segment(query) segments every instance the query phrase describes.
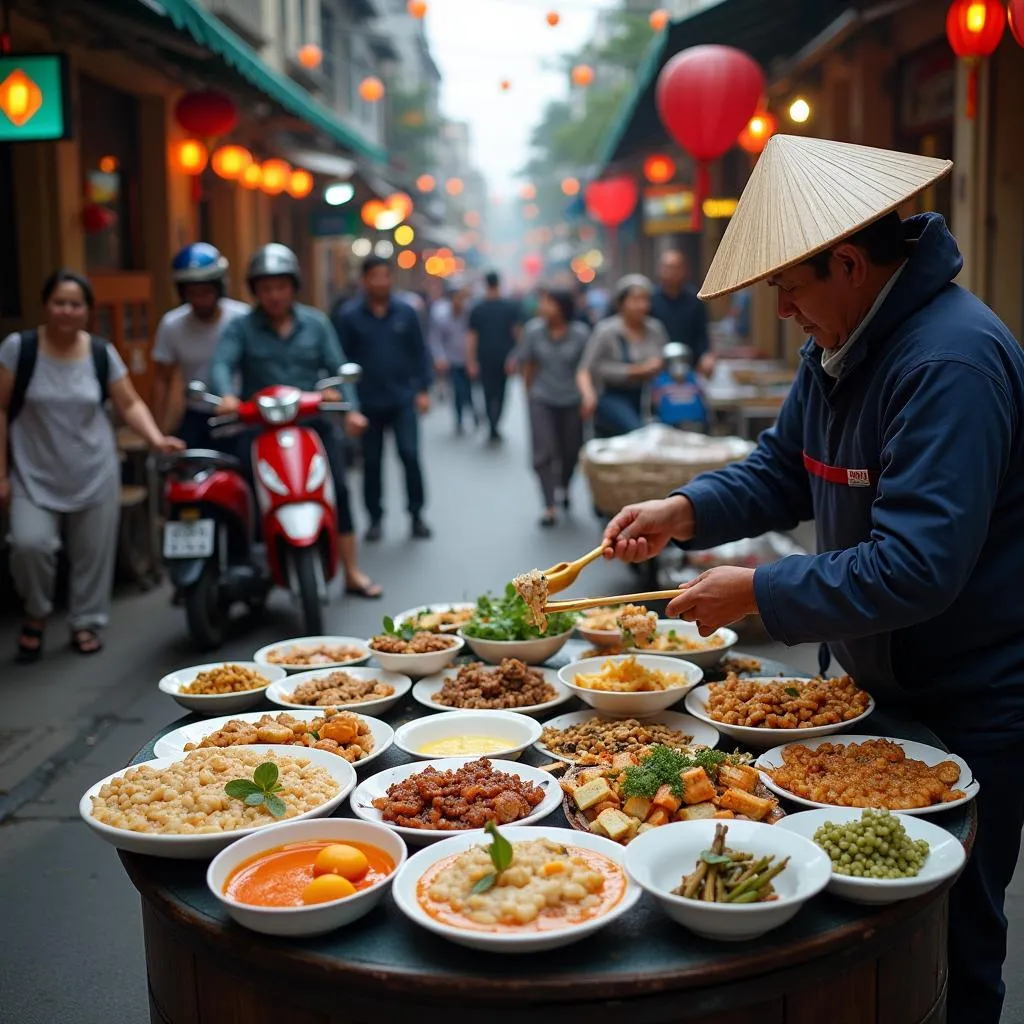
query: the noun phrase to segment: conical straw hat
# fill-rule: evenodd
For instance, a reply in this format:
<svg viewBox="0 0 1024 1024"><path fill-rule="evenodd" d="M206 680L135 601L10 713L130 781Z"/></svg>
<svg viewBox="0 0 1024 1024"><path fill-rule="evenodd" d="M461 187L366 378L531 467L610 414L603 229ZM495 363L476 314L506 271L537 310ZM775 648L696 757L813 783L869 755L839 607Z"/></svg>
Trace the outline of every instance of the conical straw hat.
<svg viewBox="0 0 1024 1024"><path fill-rule="evenodd" d="M891 211L947 174L953 166L951 161L819 139L776 134L769 140L751 175L712 262L698 297L707 300L745 287L823 251Z"/></svg>

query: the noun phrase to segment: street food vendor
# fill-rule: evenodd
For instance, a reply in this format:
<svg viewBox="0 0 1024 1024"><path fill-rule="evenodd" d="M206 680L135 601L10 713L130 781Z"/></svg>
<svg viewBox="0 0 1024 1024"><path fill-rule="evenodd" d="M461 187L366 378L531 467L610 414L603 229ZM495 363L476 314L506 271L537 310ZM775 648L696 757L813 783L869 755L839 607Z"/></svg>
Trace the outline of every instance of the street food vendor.
<svg viewBox="0 0 1024 1024"><path fill-rule="evenodd" d="M671 541L699 549L816 520L818 555L793 556L757 569L716 567L683 585L667 612L698 623L702 634L756 612L773 638L787 644L827 642L833 655L882 705L924 721L949 747L968 761L979 784L977 836L969 863L951 893L948 1017L950 1024L998 1024L1004 993L1001 971L1006 949L1004 894L1016 867L1024 815L1024 605L1020 598L1024 563L1024 354L1010 331L984 303L954 282L964 262L942 216L928 212L902 221L896 210L952 170L948 161L806 138L775 136L760 157L710 268L700 296L707 300L763 281L776 290L779 317L794 319L808 336L792 389L775 423L745 462L698 477L669 497L626 507L606 528L615 557L631 563L651 558Z"/></svg>

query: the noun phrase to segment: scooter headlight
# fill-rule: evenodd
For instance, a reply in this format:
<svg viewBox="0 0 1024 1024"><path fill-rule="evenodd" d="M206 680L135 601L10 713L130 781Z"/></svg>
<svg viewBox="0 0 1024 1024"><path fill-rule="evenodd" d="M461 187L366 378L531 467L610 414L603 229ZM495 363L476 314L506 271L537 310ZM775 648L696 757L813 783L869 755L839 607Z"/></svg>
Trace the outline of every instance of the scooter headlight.
<svg viewBox="0 0 1024 1024"><path fill-rule="evenodd" d="M289 423L295 420L298 415L302 392L296 388L280 388L275 395L260 395L257 399L257 405L261 416L265 422L275 425Z"/></svg>
<svg viewBox="0 0 1024 1024"><path fill-rule="evenodd" d="M286 486L272 466L264 460L259 460L257 467L258 476L263 485L269 490L281 496L287 496L289 492Z"/></svg>
<svg viewBox="0 0 1024 1024"><path fill-rule="evenodd" d="M310 462L306 483L306 489L308 493L312 493L320 489L326 479L327 471L327 460L317 452L313 456Z"/></svg>

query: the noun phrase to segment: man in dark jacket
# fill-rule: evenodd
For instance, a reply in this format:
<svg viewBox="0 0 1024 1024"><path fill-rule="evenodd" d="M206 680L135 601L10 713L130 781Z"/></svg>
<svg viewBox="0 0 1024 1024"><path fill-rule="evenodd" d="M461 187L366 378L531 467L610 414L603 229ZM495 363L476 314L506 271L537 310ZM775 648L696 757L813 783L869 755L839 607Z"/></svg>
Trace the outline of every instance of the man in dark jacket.
<svg viewBox="0 0 1024 1024"><path fill-rule="evenodd" d="M659 283L651 297L651 315L663 324L670 341L685 344L690 350L690 364L701 372L710 373L714 364L709 349L706 308L688 283L688 269L685 255L677 250L670 250L663 253L659 261L658 274Z"/></svg>
<svg viewBox="0 0 1024 1024"><path fill-rule="evenodd" d="M486 295L471 309L467 339L466 366L471 379L481 379L491 444L502 440L499 428L504 406L507 380L506 363L518 339L522 320L519 304L501 294L500 278L497 272L491 271L485 277Z"/></svg>
<svg viewBox="0 0 1024 1024"><path fill-rule="evenodd" d="M1017 778L1024 759L1024 609L1018 595L1024 572L1024 353L1005 325L978 299L953 283L964 262L941 216L926 213L901 223L893 209L949 172L949 162L779 135L767 145L709 271L701 298L715 297L763 279L778 290L778 315L795 319L809 336L795 381L776 423L745 462L697 478L667 499L627 507L610 523L606 537L617 556L631 562L649 558L671 541L701 549L815 519L819 555L790 557L756 570L727 566L703 573L669 604L669 613L697 622L703 635L756 611L773 637L785 643L823 642L882 708L922 721L968 763L979 785L977 834L970 860L951 894L948 1011L950 1024L998 1024L1004 992L1000 973L1006 950L1005 890L1015 870L1024 818L1024 791Z"/></svg>

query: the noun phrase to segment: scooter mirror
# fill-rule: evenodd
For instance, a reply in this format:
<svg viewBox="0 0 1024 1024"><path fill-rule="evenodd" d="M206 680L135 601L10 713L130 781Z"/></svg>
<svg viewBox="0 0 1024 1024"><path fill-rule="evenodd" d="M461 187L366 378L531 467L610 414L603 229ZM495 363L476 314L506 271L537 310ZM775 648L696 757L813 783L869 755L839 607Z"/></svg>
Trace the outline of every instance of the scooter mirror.
<svg viewBox="0 0 1024 1024"><path fill-rule="evenodd" d="M339 372L339 376L342 382L352 384L360 382L362 374L362 369L360 365L356 363L346 363L341 366Z"/></svg>
<svg viewBox="0 0 1024 1024"><path fill-rule="evenodd" d="M197 380L193 380L189 382L187 389L190 395L197 398L202 398L206 396L207 392L207 386L201 381Z"/></svg>

